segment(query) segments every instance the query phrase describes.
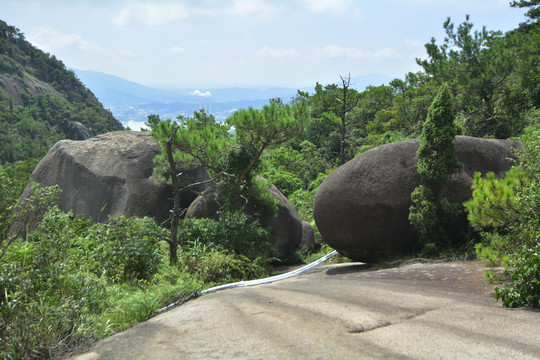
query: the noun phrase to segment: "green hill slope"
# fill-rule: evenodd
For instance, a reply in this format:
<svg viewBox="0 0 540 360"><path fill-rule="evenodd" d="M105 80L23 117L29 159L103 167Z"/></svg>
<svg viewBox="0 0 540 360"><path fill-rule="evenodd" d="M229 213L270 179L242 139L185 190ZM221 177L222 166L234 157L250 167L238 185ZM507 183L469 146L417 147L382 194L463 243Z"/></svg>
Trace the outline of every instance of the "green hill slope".
<svg viewBox="0 0 540 360"><path fill-rule="evenodd" d="M109 111L105 110L94 94L83 85L72 71L68 71L60 60L32 46L18 29L0 20L0 145L0 165L19 161L29 157L40 157L59 139L84 139L105 132L122 129L121 123L115 119Z"/></svg>

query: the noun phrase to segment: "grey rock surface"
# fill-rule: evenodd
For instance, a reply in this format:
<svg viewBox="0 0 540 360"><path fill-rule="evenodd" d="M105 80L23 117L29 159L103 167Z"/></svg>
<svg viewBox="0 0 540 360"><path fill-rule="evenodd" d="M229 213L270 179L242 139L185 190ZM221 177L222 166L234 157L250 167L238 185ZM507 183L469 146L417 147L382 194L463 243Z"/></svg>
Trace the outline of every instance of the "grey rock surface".
<svg viewBox="0 0 540 360"><path fill-rule="evenodd" d="M447 263L443 264L415 264L377 271L365 270L362 264L340 264L319 266L297 277L270 284L253 287L231 289L205 295L102 341L84 353L73 357L77 360L152 359L437 359L538 359L540 355L540 311L505 309L489 295L492 289L483 284L483 268L476 263Z"/></svg>
<svg viewBox="0 0 540 360"><path fill-rule="evenodd" d="M358 261L374 261L378 256L391 253L412 251L416 244L416 236L408 220L409 207L411 206L410 193L421 183L417 170L417 151L419 144L418 139L380 146L365 152L342 166L326 178L320 186L314 200L314 219L324 240L343 255ZM449 201L464 202L472 196L471 186L476 170L485 173L491 171L502 177L512 165L512 148L519 147L519 142L503 140L489 140L463 136L457 136L455 140L457 155L464 165L462 172L451 177L448 192ZM455 236L459 237L461 231L467 231L467 222L464 214L455 229Z"/></svg>
<svg viewBox="0 0 540 360"><path fill-rule="evenodd" d="M58 185L62 190L58 207L65 211L73 211L74 215L84 214L96 221L106 221L109 215L114 216L123 215L127 216L154 217L159 224L168 219L169 211L172 207L172 192L170 187L156 180L153 175L153 158L160 152L155 139L147 132L119 131L100 135L84 141L62 140L55 144L40 162L31 176L29 183L21 196L20 201L30 197L32 183L38 183L42 186ZM206 169L195 169L189 175L198 180L205 180L210 177ZM195 195L189 194L183 198L185 208L194 200Z"/></svg>
<svg viewBox="0 0 540 360"><path fill-rule="evenodd" d="M275 186L271 185L268 190L274 198L278 200L278 210L273 216L271 222L271 232L269 241L272 246L277 249L278 258L282 259L286 259L296 251L302 239L302 225L300 217L292 205L288 200Z"/></svg>
<svg viewBox="0 0 540 360"><path fill-rule="evenodd" d="M305 254L309 254L320 250L321 246L316 240L313 228L310 223L306 221L302 221L302 240L297 250Z"/></svg>

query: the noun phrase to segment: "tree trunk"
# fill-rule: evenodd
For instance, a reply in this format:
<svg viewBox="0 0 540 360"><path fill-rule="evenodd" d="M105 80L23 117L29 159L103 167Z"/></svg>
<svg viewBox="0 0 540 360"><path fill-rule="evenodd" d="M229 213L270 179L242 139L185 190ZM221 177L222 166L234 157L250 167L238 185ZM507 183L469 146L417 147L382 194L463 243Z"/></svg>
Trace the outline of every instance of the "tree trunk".
<svg viewBox="0 0 540 360"><path fill-rule="evenodd" d="M171 216L171 238L169 243L170 247L170 265L176 265L178 261L177 251L178 243L178 227L180 216L180 190L178 176L175 162L173 157L172 146L174 139L179 127L175 121L171 136L167 141L167 155L171 173L173 196L173 208Z"/></svg>

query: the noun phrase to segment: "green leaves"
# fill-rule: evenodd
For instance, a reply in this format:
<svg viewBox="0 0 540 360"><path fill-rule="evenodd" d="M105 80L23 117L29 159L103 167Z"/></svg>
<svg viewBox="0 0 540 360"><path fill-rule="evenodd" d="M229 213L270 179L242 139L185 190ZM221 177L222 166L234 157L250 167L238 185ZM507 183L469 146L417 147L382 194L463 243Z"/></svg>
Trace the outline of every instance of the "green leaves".
<svg viewBox="0 0 540 360"><path fill-rule="evenodd" d="M265 105L260 111L252 108L238 110L225 122L235 130L235 141L242 146L253 150L255 157L259 158L264 150L269 147L281 144L291 139L301 131L304 125L305 119L305 114L300 106L294 108L289 105L284 105L272 101L269 105Z"/></svg>
<svg viewBox="0 0 540 360"><path fill-rule="evenodd" d="M157 226L152 218L128 218L120 216L110 218L107 224L95 224L87 231L87 235L82 242L86 248L84 257L89 264L93 264L92 269L98 276L105 276L110 282L123 282L150 279L157 271L162 259L159 249L158 242L167 239L168 234L165 228Z"/></svg>
<svg viewBox="0 0 540 360"><path fill-rule="evenodd" d="M429 108L427 118L423 126L418 154L418 172L423 182L427 184L435 193L436 198L446 188L448 180L448 176L460 170L462 166L457 157L455 150L455 146L453 142L456 135L456 128L454 122L454 116L451 96L447 86L443 85Z"/></svg>
<svg viewBox="0 0 540 360"><path fill-rule="evenodd" d="M436 244L442 244L448 241L446 231L448 226L455 218L460 208L452 204L443 196L448 184L448 177L461 169L462 165L457 157L454 142L456 132L452 101L447 85L443 85L429 108L427 118L424 123L418 151L418 171L422 184L415 189L411 195L412 205L409 210L409 221L418 233L421 241L424 245L424 251L433 251Z"/></svg>
<svg viewBox="0 0 540 360"><path fill-rule="evenodd" d="M223 170L219 165L221 160L225 155L233 146L232 137L229 132L230 128L225 124L216 122L214 116L206 114L204 110L194 113L194 117L190 118L182 116L178 117L178 124L170 119L162 120L156 115L150 115L146 124L151 127L152 135L160 142L161 154L154 159L156 165L155 174L162 179L166 179L170 176L169 166L167 162L166 144L172 133L173 129L177 124L178 128L172 145L174 149L173 156L178 169L188 169L203 166L211 172L213 176L219 178Z"/></svg>
<svg viewBox="0 0 540 360"><path fill-rule="evenodd" d="M505 228L511 226L518 218L518 200L516 196L516 191L523 183L523 173L514 167L506 173L506 178L496 180L494 172L487 173L485 179L480 172L476 172L472 186L473 190L473 198L463 204L468 209L468 219L472 226L478 229L501 228Z"/></svg>
<svg viewBox="0 0 540 360"><path fill-rule="evenodd" d="M273 256L273 249L266 240L269 232L262 228L257 220L253 221L248 215L240 211L227 211L219 212L218 221L210 219L185 219L181 221L179 232L182 242L186 243L191 250L186 250L192 252L196 250L198 246L203 246L220 251L225 251L234 254L240 255L251 261L259 260L262 261L268 261Z"/></svg>
<svg viewBox="0 0 540 360"><path fill-rule="evenodd" d="M529 17L532 20L537 20L540 16L540 1L538 0L514 0L511 2L511 6L514 7L524 8L529 8L526 14L525 15Z"/></svg>
<svg viewBox="0 0 540 360"><path fill-rule="evenodd" d="M494 296L497 300L501 300L504 306L511 307L530 306L536 308L540 307L540 243L532 247L522 246L510 262L510 266L514 268L509 280L505 282L503 288L497 287Z"/></svg>
<svg viewBox="0 0 540 360"><path fill-rule="evenodd" d="M496 179L493 173L488 173L484 179L479 172L475 174L473 198L465 204L469 212L468 219L475 228L489 231L483 234L483 243L477 245L477 254L494 262L506 258L508 267L506 273L509 277L502 288L496 288L495 297L508 307L529 306L538 307L540 298L540 122L537 116L532 119L532 125L526 129L521 150L517 154L518 164L506 173L506 179Z"/></svg>

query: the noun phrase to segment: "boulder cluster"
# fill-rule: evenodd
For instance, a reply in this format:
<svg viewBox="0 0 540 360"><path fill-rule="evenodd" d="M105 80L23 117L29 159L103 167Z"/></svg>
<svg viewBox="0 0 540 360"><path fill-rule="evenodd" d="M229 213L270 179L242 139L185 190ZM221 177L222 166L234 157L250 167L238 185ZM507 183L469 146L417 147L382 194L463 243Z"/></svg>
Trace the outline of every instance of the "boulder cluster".
<svg viewBox="0 0 540 360"><path fill-rule="evenodd" d="M21 201L31 196L33 182L45 187L57 185L62 189L58 206L64 211L72 211L74 215L84 214L96 222L106 222L109 216L154 217L159 224L167 222L172 205L172 190L170 186L157 180L153 174L154 164L153 159L160 151L156 141L149 132L118 131L104 134L82 141L62 140L55 144L40 162L32 174L28 184L21 197ZM280 258L285 259L294 253L302 240L302 224L299 216L291 204L277 188L272 187L267 190L278 200L279 211L261 220L262 225L271 225L271 234L269 241L276 249ZM218 209L207 209L214 202L205 200L206 198L187 191L183 196L181 207L186 208L196 200L188 213L197 217L195 208L205 204L205 216L211 217L211 212ZM193 183L204 183L194 188L195 192L203 193L210 186L207 181L210 177L206 169L198 168L183 173L192 178Z"/></svg>
<svg viewBox="0 0 540 360"><path fill-rule="evenodd" d="M314 200L314 218L324 240L343 255L357 261L372 261L385 254L412 251L417 245L415 232L407 220L411 203L410 194L420 183L417 167L418 140L410 140L381 146L367 151L340 167L321 184ZM28 198L31 194L33 183L48 186L58 185L62 190L58 207L75 215L83 214L95 221L106 222L109 216L147 216L155 218L158 223L166 223L172 205L172 191L170 186L157 180L153 174L153 160L160 150L154 138L147 132L118 131L100 135L84 141L63 140L54 145L35 169L20 200ZM464 202L471 197L474 172L493 172L501 178L513 164L513 149L521 146L518 142L503 140L490 140L461 136L455 138L457 154L464 166L461 172L451 177L448 192L449 201ZM274 214L263 215L260 220L262 225L271 227L270 243L275 247L280 258L286 259L298 249L308 252L318 249L311 225L302 221L291 204L277 188L272 186L267 189L278 202L279 210ZM187 193L181 198L188 217L214 217L217 209L211 198L217 196L216 187L208 184L209 174L205 169L200 168L187 172L194 182L204 183L196 189L199 193L206 191L205 197ZM455 233L468 231L464 214Z"/></svg>

